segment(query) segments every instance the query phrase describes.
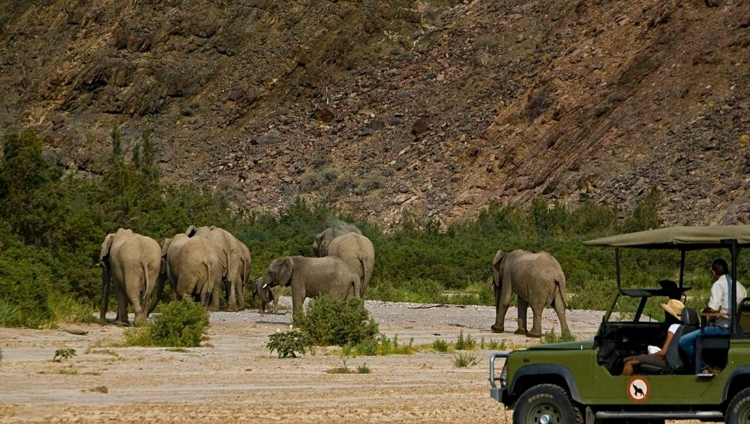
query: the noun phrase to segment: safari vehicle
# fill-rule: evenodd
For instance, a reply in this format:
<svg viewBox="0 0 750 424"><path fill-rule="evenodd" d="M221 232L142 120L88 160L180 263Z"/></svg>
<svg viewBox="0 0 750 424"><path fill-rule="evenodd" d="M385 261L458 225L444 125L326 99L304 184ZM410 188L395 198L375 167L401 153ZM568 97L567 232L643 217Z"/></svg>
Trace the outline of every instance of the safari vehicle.
<svg viewBox="0 0 750 424"><path fill-rule="evenodd" d="M695 363L699 364L701 355L723 369L717 374L701 374L700 370L689 369L681 359L676 336L666 352L667 368L641 366L633 376L620 376L623 358L633 354L646 353L648 345L662 346L669 324L646 319L643 310L649 298L664 303L675 294L668 286L678 289L677 296L682 297L689 288L683 286L686 254L703 249L726 249L732 281L736 281L738 259L741 249L750 246L750 225L703 227L674 227L606 237L585 242L588 246L614 247L618 290L611 308L605 315L593 340L540 345L510 352L495 353L489 360L491 397L513 410L513 422L517 424L536 423L584 424L597 423L663 423L669 419L691 419L709 422L750 423L750 322L750 298L738 299L733 287L729 289L731 322L729 335L702 335L697 339ZM623 288L620 269L620 249L668 249L680 252L679 282L669 282L653 288ZM638 309L628 314L612 313L622 297L634 298ZM697 321L696 311L686 307L682 318ZM703 329L706 320L687 323ZM501 359L505 360L500 373L495 373Z"/></svg>

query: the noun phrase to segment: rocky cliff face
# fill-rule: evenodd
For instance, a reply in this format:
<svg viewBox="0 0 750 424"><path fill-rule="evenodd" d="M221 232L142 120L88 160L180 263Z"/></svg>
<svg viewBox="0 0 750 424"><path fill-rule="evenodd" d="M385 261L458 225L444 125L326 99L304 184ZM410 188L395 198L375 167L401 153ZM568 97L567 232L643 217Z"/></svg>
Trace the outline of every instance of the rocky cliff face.
<svg viewBox="0 0 750 424"><path fill-rule="evenodd" d="M334 1L62 0L19 2L0 0L0 132L23 126L34 126L44 138L50 158L85 175L98 174L111 148L110 130L118 124L127 153L148 129L158 149L162 176L171 181L195 181L234 193L237 208L274 211L298 196L321 199L387 225L397 224L404 211L445 222L471 217L491 201L522 207L537 196L574 207L584 201L616 205L627 211L654 186L662 192L663 215L669 224L750 223L750 4L744 0L647 0L636 2L607 0L551 1L385 0Z"/></svg>

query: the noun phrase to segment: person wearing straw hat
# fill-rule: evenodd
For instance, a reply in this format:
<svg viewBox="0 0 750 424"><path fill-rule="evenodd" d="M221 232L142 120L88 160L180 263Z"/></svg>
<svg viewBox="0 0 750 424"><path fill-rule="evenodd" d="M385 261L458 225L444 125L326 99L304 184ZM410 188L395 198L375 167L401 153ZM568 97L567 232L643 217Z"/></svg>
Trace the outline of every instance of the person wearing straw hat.
<svg viewBox="0 0 750 424"><path fill-rule="evenodd" d="M649 350L649 354L643 354L628 357L624 359L624 366L621 375L626 376L632 375L636 366L640 364L647 364L663 368L667 368L666 355L667 349L672 341L674 335L680 327L682 320L681 316L685 305L679 300L675 299L671 299L667 302L659 305L669 314L676 319L678 323L670 325L662 348L653 353Z"/></svg>

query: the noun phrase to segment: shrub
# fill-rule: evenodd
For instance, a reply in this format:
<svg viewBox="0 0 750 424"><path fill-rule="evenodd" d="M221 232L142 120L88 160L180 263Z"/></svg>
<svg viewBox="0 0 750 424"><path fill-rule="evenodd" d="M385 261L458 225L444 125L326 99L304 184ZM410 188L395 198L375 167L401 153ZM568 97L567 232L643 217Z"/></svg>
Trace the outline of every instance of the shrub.
<svg viewBox="0 0 750 424"><path fill-rule="evenodd" d="M155 343L160 346L177 347L199 347L201 341L207 332L209 324L209 318L207 313L203 306L191 301L182 301L180 302L171 302L163 307L161 315L154 318L153 322L150 326L152 338Z"/></svg>
<svg viewBox="0 0 750 424"><path fill-rule="evenodd" d="M461 330L456 342L455 347L458 350L471 350L475 349L476 345L476 341L472 338L470 334L464 337L463 332Z"/></svg>
<svg viewBox="0 0 750 424"><path fill-rule="evenodd" d="M61 362L61 361L69 359L76 355L76 350L72 348L61 348L56 350L53 359L56 362Z"/></svg>
<svg viewBox="0 0 750 424"><path fill-rule="evenodd" d="M448 351L449 347L448 343L446 341L439 339L435 340L434 340L432 344L432 348L436 351L441 353L445 353Z"/></svg>
<svg viewBox="0 0 750 424"><path fill-rule="evenodd" d="M313 343L319 345L334 345L343 346L347 344L356 345L367 339L372 339L378 332L378 326L370 316L368 311L361 306L361 300L354 298L344 301L334 300L324 296L311 301L306 314L297 314L294 319L295 323L301 330L309 335Z"/></svg>
<svg viewBox="0 0 750 424"><path fill-rule="evenodd" d="M306 348L312 352L312 342L308 334L295 330L283 332L278 331L269 336L269 341L266 346L269 348L270 352L277 351L279 358L285 358L289 356L296 358L298 353L304 356Z"/></svg>
<svg viewBox="0 0 750 424"><path fill-rule="evenodd" d="M357 372L360 374L367 374L371 373L371 369L368 367L366 363L362 363L364 364L358 366L357 368Z"/></svg>
<svg viewBox="0 0 750 424"><path fill-rule="evenodd" d="M198 347L206 334L209 324L208 315L204 307L189 300L177 302L172 302L161 307L162 314L155 317L151 323L144 327L137 327L125 331L126 345L131 346L192 347Z"/></svg>
<svg viewBox="0 0 750 424"><path fill-rule="evenodd" d="M477 356L474 354L466 352L459 352L453 355L454 361L454 365L461 368L463 367L467 367L475 365L479 363Z"/></svg>
<svg viewBox="0 0 750 424"><path fill-rule="evenodd" d="M546 344L553 343L566 342L575 341L575 337L569 332L563 333L559 336L555 335L554 328L552 331L544 333L542 337L542 343Z"/></svg>

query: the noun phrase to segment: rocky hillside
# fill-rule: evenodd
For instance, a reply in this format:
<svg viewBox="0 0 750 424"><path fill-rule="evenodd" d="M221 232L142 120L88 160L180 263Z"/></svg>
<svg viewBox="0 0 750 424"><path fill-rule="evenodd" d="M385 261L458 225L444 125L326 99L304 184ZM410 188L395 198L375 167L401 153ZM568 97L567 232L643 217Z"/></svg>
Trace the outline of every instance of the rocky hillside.
<svg viewBox="0 0 750 424"><path fill-rule="evenodd" d="M750 222L750 3L745 0L581 0L570 2L547 0L351 0L245 0L225 1L177 0L39 0L27 2L0 0L0 132L31 125L43 136L50 158L82 175L97 175L111 149L111 129L118 124L126 151L148 130L158 149L162 177L175 182L190 180L235 194L238 209L277 210L297 196L321 199L387 225L397 224L404 211L445 222L475 216L489 201L523 206L536 196L574 206L587 201L630 208L654 186L661 191L666 222L683 224Z"/></svg>

